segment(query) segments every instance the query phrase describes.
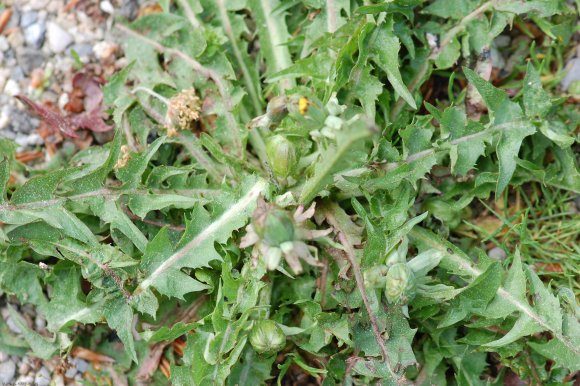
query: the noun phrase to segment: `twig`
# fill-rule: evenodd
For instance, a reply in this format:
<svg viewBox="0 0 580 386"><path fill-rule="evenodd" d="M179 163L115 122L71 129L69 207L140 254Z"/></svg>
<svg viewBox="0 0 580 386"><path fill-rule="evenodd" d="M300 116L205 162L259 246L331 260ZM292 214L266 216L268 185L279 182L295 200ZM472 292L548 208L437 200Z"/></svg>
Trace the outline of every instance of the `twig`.
<svg viewBox="0 0 580 386"><path fill-rule="evenodd" d="M346 236L342 231L338 231L338 236L341 243L345 249L347 257L351 265L354 274L357 287L360 293L365 307L369 316L369 317L375 338L380 348L386 366L394 379L398 379L398 377L392 369L389 358L388 352L386 348L384 340L379 329L376 317L372 311L366 292L363 279L360 268L356 259L355 253L353 248Z"/></svg>
<svg viewBox="0 0 580 386"><path fill-rule="evenodd" d="M240 134L239 126L231 111L233 107L232 101L230 97L224 81L217 72L204 66L196 60L176 49L165 46L121 24L117 24L116 27L126 34L138 39L151 46L161 53L170 55L181 59L189 65L195 71L201 75L212 80L216 85L226 107L225 114L232 137L238 156L244 156L243 152Z"/></svg>

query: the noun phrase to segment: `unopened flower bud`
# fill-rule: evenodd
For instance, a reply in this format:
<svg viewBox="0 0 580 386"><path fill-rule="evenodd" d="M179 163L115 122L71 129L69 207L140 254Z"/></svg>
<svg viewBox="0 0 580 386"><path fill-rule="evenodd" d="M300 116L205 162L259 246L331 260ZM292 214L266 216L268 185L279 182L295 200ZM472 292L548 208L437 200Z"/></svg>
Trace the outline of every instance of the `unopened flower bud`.
<svg viewBox="0 0 580 386"><path fill-rule="evenodd" d="M276 353L285 347L286 343L286 337L282 329L272 320L262 320L256 322L251 331L249 337L250 343L256 352L267 355Z"/></svg>
<svg viewBox="0 0 580 386"><path fill-rule="evenodd" d="M297 164L297 156L295 147L293 143L281 135L276 135L268 139L266 150L270 166L274 175L281 178L285 178L292 173Z"/></svg>

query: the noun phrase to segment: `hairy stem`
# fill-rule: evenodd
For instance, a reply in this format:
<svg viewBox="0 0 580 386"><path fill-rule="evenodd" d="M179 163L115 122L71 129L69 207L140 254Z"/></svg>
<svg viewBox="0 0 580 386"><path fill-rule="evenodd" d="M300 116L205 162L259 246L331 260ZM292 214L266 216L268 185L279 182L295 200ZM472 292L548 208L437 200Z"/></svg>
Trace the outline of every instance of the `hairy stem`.
<svg viewBox="0 0 580 386"><path fill-rule="evenodd" d="M339 231L338 234L339 239L345 250L348 259L350 263L354 274L357 287L361 295L365 308L367 311L375 338L380 348L383 358L388 369L394 379L398 378L392 369L392 368L389 358L388 352L385 345L385 341L379 329L376 317L372 311L364 285L364 280L357 260L355 254L353 246L351 245L343 231Z"/></svg>

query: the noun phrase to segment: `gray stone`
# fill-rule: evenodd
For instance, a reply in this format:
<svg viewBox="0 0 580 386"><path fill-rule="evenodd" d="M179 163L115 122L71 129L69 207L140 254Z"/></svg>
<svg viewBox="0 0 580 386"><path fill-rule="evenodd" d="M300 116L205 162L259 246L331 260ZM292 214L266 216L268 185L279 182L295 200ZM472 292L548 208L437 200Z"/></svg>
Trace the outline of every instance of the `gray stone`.
<svg viewBox="0 0 580 386"><path fill-rule="evenodd" d="M89 363L83 359L75 358L73 361L79 373L83 373L87 371L89 367Z"/></svg>
<svg viewBox="0 0 580 386"><path fill-rule="evenodd" d="M57 374L54 378L54 385L57 386L64 386L65 384L63 376L59 374Z"/></svg>
<svg viewBox="0 0 580 386"><path fill-rule="evenodd" d="M38 119L32 116L25 110L21 110L12 106L10 106L7 113L10 118L8 125L8 129L17 133L27 134L31 134L37 127L39 123ZM4 115L4 110L2 112Z"/></svg>
<svg viewBox="0 0 580 386"><path fill-rule="evenodd" d="M43 9L47 7L51 1L52 0L30 0L28 3L29 7L34 10L39 10ZM57 2L55 1L55 3L59 3Z"/></svg>
<svg viewBox="0 0 580 386"><path fill-rule="evenodd" d="M26 375L30 372L31 368L29 361L27 357L24 357L18 367L18 373L21 375Z"/></svg>
<svg viewBox="0 0 580 386"><path fill-rule="evenodd" d="M566 74L562 80L561 85L563 90L567 90L571 83L580 80L580 56L569 61L566 66L564 70Z"/></svg>
<svg viewBox="0 0 580 386"><path fill-rule="evenodd" d="M6 37L2 36L0 36L0 51L3 52L7 51L10 47L10 46Z"/></svg>
<svg viewBox="0 0 580 386"><path fill-rule="evenodd" d="M42 51L28 48L19 51L18 56L18 62L26 75L29 75L34 69L42 67L45 61L45 57Z"/></svg>
<svg viewBox="0 0 580 386"><path fill-rule="evenodd" d="M504 260L507 256L506 252L502 249L498 247L495 247L488 251L488 256L493 259L498 260Z"/></svg>
<svg viewBox="0 0 580 386"><path fill-rule="evenodd" d="M43 366L37 373L34 379L35 385L36 386L47 386L50 384L51 378L49 370L45 367Z"/></svg>
<svg viewBox="0 0 580 386"><path fill-rule="evenodd" d="M67 50L67 55L71 56L71 51L74 50L78 55L81 59L87 59L91 56L93 55L93 45L89 44L75 44Z"/></svg>
<svg viewBox="0 0 580 386"><path fill-rule="evenodd" d="M126 18L130 21L132 21L137 17L139 9L139 4L137 0L126 0L122 2L122 3L120 11L119 10L120 15Z"/></svg>
<svg viewBox="0 0 580 386"><path fill-rule="evenodd" d="M18 83L18 82L13 79L9 79L6 83L4 87L4 93L5 93L10 96L14 96L20 94L20 87Z"/></svg>
<svg viewBox="0 0 580 386"><path fill-rule="evenodd" d="M33 383L34 381L34 377L32 376L26 375L28 376L19 376L21 377L17 378L16 383L18 385L28 385Z"/></svg>
<svg viewBox="0 0 580 386"><path fill-rule="evenodd" d="M9 355L6 353L0 351L0 362L4 362L8 360L9 359Z"/></svg>
<svg viewBox="0 0 580 386"><path fill-rule="evenodd" d="M25 28L30 26L35 23L38 19L38 12L33 11L29 11L23 13L20 19L20 26L21 28Z"/></svg>
<svg viewBox="0 0 580 386"><path fill-rule="evenodd" d="M22 81L25 77L25 75L22 68L19 66L15 67L14 66L11 70L11 79L18 82Z"/></svg>
<svg viewBox="0 0 580 386"><path fill-rule="evenodd" d="M53 53L60 53L64 51L67 47L73 43L73 37L66 31L62 27L57 24L52 22L48 22L47 34L49 47Z"/></svg>
<svg viewBox="0 0 580 386"><path fill-rule="evenodd" d="M46 320L42 317L39 315L37 315L34 320L35 324L35 328L37 331L41 331L45 329L46 327Z"/></svg>
<svg viewBox="0 0 580 386"><path fill-rule="evenodd" d="M46 24L44 21L40 21L31 25L23 30L24 34L24 38L27 44L32 47L37 48L41 48L44 42L46 31Z"/></svg>
<svg viewBox="0 0 580 386"><path fill-rule="evenodd" d="M18 334L22 333L21 329L18 327L12 318L13 317L9 317L6 319L6 323L9 329L13 332L17 334Z"/></svg>
<svg viewBox="0 0 580 386"><path fill-rule="evenodd" d="M16 373L16 366L14 362L15 361L9 360L4 362L0 363L0 384L4 384L11 383L13 380Z"/></svg>
<svg viewBox="0 0 580 386"><path fill-rule="evenodd" d="M100 9L104 12L108 14L113 14L114 12L114 8L110 1L106 0L105 1L101 1L100 5Z"/></svg>
<svg viewBox="0 0 580 386"><path fill-rule="evenodd" d="M71 367L67 369L64 375L67 378L74 378L74 377L77 373L78 372L76 367L73 364Z"/></svg>

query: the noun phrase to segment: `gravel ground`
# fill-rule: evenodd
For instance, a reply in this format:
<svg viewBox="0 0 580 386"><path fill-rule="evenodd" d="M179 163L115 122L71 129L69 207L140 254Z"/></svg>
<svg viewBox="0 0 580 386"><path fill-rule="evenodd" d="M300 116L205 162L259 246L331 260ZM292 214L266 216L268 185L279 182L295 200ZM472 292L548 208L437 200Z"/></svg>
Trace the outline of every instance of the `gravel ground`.
<svg viewBox="0 0 580 386"><path fill-rule="evenodd" d="M81 67L88 68L92 75L106 77L125 64L120 56L120 50L111 35L111 31L114 17L121 16L134 17L140 6L136 0L103 1L87 0L3 0L4 10L0 10L0 14L9 18L4 27L0 26L0 136L11 139L24 148L31 148L45 144L45 138L37 131L39 123L14 96L23 95L39 103L52 105L63 110L72 91L72 76ZM82 64L75 61L73 51L77 54Z"/></svg>
<svg viewBox="0 0 580 386"><path fill-rule="evenodd" d="M91 75L105 78L126 64L119 49L112 36L113 18L120 16L134 18L143 2L135 0L103 1L85 0L1 0L0 5L0 137L12 139L20 146L19 152L34 151L47 159L52 155L42 149L47 143L47 137L42 135L39 121L13 96L23 95L40 104L49 105L64 111L72 91L72 77L81 68L89 71ZM9 384L42 386L55 385L74 385L86 382L85 374L93 364L72 354L68 359L56 357L46 361L30 356L19 357L0 351L0 386ZM21 331L8 314L9 305L17 309L31 327L42 335L49 336L44 318L32 306L18 306L17 300L0 294L0 313L12 335L22 339ZM73 51L79 56L75 60Z"/></svg>

